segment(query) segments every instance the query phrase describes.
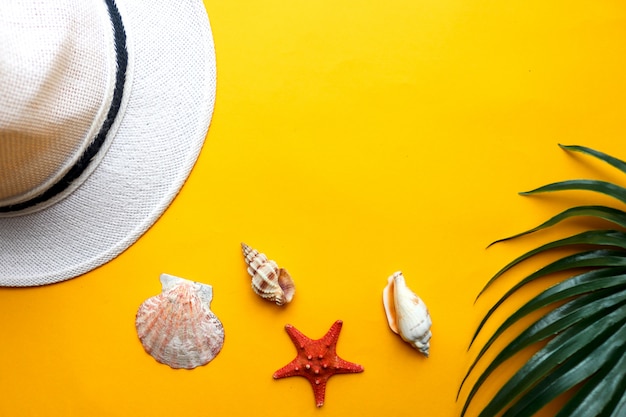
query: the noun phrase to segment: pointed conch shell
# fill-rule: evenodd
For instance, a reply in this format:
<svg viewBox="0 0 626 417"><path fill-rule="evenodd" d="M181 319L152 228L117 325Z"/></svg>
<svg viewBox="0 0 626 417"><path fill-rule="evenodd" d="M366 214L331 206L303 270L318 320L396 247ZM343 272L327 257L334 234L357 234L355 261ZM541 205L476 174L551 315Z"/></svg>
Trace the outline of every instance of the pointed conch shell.
<svg viewBox="0 0 626 417"><path fill-rule="evenodd" d="M432 334L430 330L432 322L427 307L421 299L407 287L404 277L401 272L397 272L388 278L388 283L383 292L383 303L389 326L393 332L400 335L402 339L410 344L415 348L428 357L430 345L429 342L431 338Z"/></svg>
<svg viewBox="0 0 626 417"><path fill-rule="evenodd" d="M261 253L245 244L241 243L243 255L248 266L247 270L252 278L252 288L256 294L267 300L275 302L279 306L290 302L294 296L295 290L295 286L293 280L286 269L278 267L275 261L268 259L265 254Z"/></svg>
<svg viewBox="0 0 626 417"><path fill-rule="evenodd" d="M176 369L180 368L191 369L209 362L220 352L224 341L224 330L221 322L210 309L210 304L212 300L212 286L191 281L162 273L160 278L162 285L162 293L148 299L141 304L136 316L136 327L139 338L145 350L159 362Z"/></svg>

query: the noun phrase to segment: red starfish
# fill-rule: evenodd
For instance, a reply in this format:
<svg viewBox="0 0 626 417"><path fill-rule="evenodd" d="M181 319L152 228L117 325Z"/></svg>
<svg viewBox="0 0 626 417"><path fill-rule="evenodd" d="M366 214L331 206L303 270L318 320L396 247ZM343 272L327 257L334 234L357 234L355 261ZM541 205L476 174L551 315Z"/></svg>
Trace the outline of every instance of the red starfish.
<svg viewBox="0 0 626 417"><path fill-rule="evenodd" d="M301 376L306 378L310 383L314 392L317 407L321 407L324 403L326 385L329 378L336 374L363 372L363 366L343 360L336 354L336 345L343 322L339 319L331 327L323 338L316 340L312 340L303 334L290 324L285 325L285 329L296 347L298 354L294 360L274 373L273 378L277 379L294 376Z"/></svg>

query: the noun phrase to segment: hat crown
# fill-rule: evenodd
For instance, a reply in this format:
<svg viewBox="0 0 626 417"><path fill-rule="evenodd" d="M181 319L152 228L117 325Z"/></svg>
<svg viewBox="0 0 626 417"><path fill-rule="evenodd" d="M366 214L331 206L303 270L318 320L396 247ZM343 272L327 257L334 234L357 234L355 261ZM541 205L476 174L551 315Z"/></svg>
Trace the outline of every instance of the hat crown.
<svg viewBox="0 0 626 417"><path fill-rule="evenodd" d="M0 207L23 203L41 194L61 179L76 163L99 131L111 105L115 83L116 62L113 29L104 1L88 1L56 0L52 2L39 2L12 0L0 2L0 13L5 23L0 26L0 137Z"/></svg>
<svg viewBox="0 0 626 417"><path fill-rule="evenodd" d="M187 179L202 149L213 111L216 88L215 52L209 20L202 0L53 0L0 0L0 161L0 183L23 186L9 191L5 186L0 197L0 286L30 286L54 283L81 275L110 261L128 248L154 224L169 206ZM30 198L30 190L36 188L42 193ZM49 154L57 154L56 160L48 162ZM24 202L10 205L9 200Z"/></svg>

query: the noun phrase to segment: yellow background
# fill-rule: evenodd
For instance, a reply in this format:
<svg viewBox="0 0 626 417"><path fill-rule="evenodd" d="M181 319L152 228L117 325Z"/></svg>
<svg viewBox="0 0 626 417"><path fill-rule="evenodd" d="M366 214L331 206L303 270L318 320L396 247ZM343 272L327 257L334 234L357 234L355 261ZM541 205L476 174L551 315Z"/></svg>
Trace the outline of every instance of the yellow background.
<svg viewBox="0 0 626 417"><path fill-rule="evenodd" d="M205 0L216 44L218 84L215 112L204 149L189 180L169 210L146 235L114 261L82 277L51 286L28 289L0 289L0 416L381 416L457 416L461 406L454 400L459 383L477 349L466 350L473 330L490 305L517 278L541 265L540 259L513 271L474 305L475 295L493 273L520 252L574 229L572 225L485 250L487 243L534 225L568 205L606 200L585 192L523 199L515 193L553 181L584 176L624 182L613 170L584 157L561 152L556 143L586 145L626 159L625 131L626 107L626 6L621 0L571 1L406 0L230 1ZM147 356L136 336L133 317L142 301L160 292L159 275L162 271L214 286L213 310L226 326L225 347L213 362L192 371L172 370ZM310 386L302 377L273 381L272 374L296 355L283 326L289 322L314 339L322 336L336 319L345 321L337 349L342 358L364 365L364 373L330 378L324 407L316 410ZM424 358L388 330L380 298L388 275L402 269L410 287L427 302L434 322L430 358ZM243 240L290 270L298 288L293 302L282 310L252 294L239 245ZM496 377L476 400L481 403L500 383ZM501 312L512 311L523 297L515 297Z"/></svg>

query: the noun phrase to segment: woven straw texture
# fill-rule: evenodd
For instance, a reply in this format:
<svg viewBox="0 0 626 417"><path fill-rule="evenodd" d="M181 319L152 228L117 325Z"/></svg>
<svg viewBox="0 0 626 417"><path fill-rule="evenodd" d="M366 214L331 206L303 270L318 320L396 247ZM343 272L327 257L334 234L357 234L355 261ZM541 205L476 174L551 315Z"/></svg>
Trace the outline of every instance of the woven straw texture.
<svg viewBox="0 0 626 417"><path fill-rule="evenodd" d="M202 2L195 0L158 0L149 2L118 0L117 5L124 21L129 52L128 80L126 88L130 90L115 136L105 156L91 175L70 195L47 209L24 216L0 219L0 286L32 286L62 281L85 273L109 261L129 247L158 219L174 198L186 180L202 148L213 111L216 84L214 47L208 19Z"/></svg>

